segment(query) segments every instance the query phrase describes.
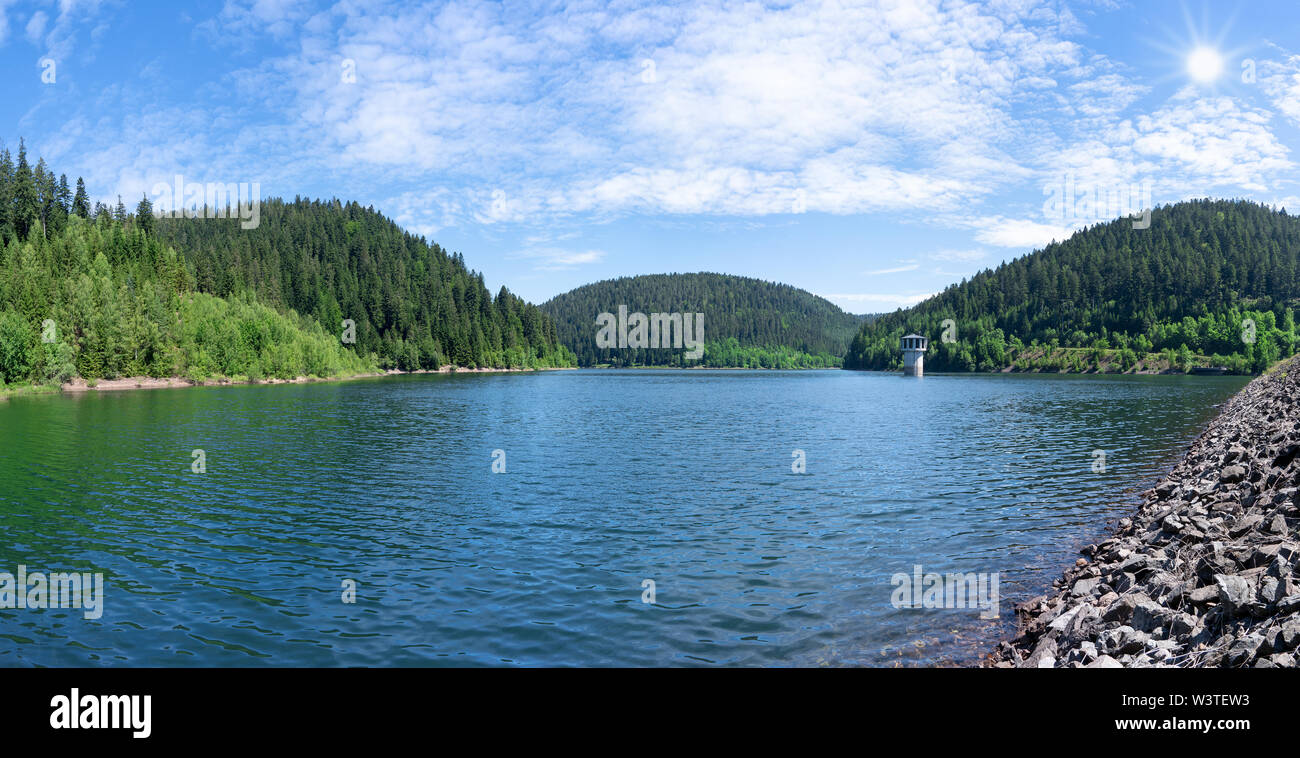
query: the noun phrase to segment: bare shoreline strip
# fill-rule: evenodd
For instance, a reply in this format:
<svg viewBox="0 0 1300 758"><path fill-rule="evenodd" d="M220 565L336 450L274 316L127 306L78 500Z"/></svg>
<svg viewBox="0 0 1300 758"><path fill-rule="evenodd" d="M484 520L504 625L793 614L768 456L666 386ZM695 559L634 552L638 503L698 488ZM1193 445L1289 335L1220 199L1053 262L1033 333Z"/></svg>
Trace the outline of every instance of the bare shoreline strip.
<svg viewBox="0 0 1300 758"><path fill-rule="evenodd" d="M301 376L290 379L266 378L255 381L235 381L228 379L217 379L200 382L194 382L183 377L126 377L98 380L93 387L79 377L61 386L61 391L73 393L103 391L121 391L143 389L161 389L203 386L207 387L220 386L296 384L327 382L338 382L359 379L406 375L435 374L527 373L545 371L573 370L567 367L552 367L532 369L469 368L444 366L437 370L422 369L414 371L392 370L331 377L317 377Z"/></svg>

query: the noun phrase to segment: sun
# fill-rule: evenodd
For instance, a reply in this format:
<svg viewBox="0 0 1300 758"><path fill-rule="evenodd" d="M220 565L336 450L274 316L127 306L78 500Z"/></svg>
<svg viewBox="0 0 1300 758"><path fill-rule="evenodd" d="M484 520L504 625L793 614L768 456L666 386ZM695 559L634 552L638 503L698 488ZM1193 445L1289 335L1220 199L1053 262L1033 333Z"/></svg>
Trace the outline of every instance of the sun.
<svg viewBox="0 0 1300 758"><path fill-rule="evenodd" d="M1197 46L1188 56L1186 62L1187 72L1192 79L1200 83L1207 84L1212 82L1219 78L1223 70L1223 57L1216 49L1206 46Z"/></svg>

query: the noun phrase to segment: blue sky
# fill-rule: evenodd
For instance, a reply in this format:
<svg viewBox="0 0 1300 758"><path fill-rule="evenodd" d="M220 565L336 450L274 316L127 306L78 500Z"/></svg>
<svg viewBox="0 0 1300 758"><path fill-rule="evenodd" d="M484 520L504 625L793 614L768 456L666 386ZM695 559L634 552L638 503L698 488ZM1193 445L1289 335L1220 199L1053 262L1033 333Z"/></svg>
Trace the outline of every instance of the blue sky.
<svg viewBox="0 0 1300 758"><path fill-rule="evenodd" d="M475 3L234 1L185 3L98 0L0 1L0 65L4 73L0 137L13 150L20 136L57 171L84 177L95 198L136 200L160 182L258 182L263 197L338 197L368 204L464 257L489 280L536 302L590 281L640 273L712 270L786 282L821 294L854 313L891 310L1103 218L1195 196L1243 197L1300 211L1300 5L1293 0L1050 0L749 3Z"/></svg>

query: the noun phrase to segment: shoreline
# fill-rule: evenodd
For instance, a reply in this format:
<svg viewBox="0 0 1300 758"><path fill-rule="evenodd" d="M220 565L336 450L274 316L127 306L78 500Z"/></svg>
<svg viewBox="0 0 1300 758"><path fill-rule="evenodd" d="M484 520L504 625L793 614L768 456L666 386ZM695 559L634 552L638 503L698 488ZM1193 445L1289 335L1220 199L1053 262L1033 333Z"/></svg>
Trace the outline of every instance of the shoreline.
<svg viewBox="0 0 1300 758"><path fill-rule="evenodd" d="M1013 668L1235 667L1297 668L1300 648L1300 442L1300 355L1278 363L1229 398L1172 469L1145 493L1135 514L1121 519L1105 540L1082 548L1080 558L1045 593L1016 606L1017 632L984 658L984 667Z"/></svg>
<svg viewBox="0 0 1300 758"><path fill-rule="evenodd" d="M93 386L85 380L79 377L61 385L56 391L53 387L46 393L35 390L22 394L43 394L103 392L201 387L301 384L339 382L361 379L424 374L470 374L517 373L575 370L571 367L550 367L531 369L489 368L471 368L444 366L437 370L423 369L413 371L389 370L328 377L299 376L291 379L267 378L256 380L236 380L224 377L196 382L181 376L163 377L123 377L97 380Z"/></svg>

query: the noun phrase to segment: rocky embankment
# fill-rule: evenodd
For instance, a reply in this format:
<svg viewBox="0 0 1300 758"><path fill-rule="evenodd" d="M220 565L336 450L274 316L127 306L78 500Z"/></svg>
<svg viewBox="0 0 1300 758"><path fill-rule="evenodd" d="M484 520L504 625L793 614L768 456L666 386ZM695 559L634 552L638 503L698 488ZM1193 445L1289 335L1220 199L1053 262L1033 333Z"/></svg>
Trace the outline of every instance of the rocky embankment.
<svg viewBox="0 0 1300 758"><path fill-rule="evenodd" d="M1082 549L1083 557L1054 584L1052 592L1017 606L1019 632L1013 640L1001 642L985 664L997 667L1296 667L1300 652L1300 427L1300 359L1298 355L1248 384L1194 442L1183 461L1153 489L1144 493L1144 503L1133 517L1122 519L1112 539Z"/></svg>

